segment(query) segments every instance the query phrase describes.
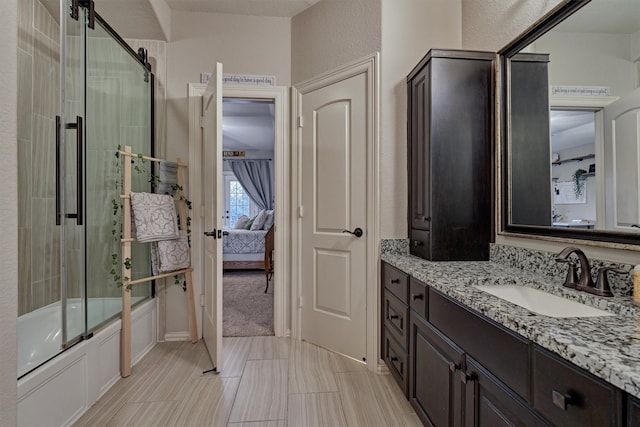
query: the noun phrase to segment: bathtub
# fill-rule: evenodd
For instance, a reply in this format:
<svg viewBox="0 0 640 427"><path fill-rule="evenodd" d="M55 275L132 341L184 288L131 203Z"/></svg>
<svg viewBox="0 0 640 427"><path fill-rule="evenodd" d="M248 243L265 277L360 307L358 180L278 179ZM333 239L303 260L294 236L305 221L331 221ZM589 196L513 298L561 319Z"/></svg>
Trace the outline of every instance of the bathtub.
<svg viewBox="0 0 640 427"><path fill-rule="evenodd" d="M103 394L119 379L120 319L116 319L97 331L92 338L82 341L51 359L51 355L59 351L61 344L61 314L60 303L58 302L18 317L18 394L18 426L68 426L76 420ZM149 299L138 304L132 311L132 363L139 361L156 344L156 299ZM104 319L116 315L121 309L121 298L95 298L88 301L88 324L91 329ZM82 307L79 300L68 300L68 337L79 335L83 327Z"/></svg>

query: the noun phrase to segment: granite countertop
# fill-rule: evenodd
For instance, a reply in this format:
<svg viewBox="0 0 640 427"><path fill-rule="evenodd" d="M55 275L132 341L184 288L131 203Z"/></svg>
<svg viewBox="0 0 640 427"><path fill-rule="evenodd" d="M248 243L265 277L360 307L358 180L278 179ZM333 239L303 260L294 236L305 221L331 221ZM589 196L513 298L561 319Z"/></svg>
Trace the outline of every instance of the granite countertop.
<svg viewBox="0 0 640 427"><path fill-rule="evenodd" d="M383 253L381 259L456 300L488 317L636 397L640 398L640 307L635 306L630 297L601 297L562 287L563 277L559 278L530 273L517 268L493 262L431 262L409 255ZM536 288L602 309L613 312L616 316L572 318L556 318L533 314L528 310L473 287L484 284L518 284Z"/></svg>

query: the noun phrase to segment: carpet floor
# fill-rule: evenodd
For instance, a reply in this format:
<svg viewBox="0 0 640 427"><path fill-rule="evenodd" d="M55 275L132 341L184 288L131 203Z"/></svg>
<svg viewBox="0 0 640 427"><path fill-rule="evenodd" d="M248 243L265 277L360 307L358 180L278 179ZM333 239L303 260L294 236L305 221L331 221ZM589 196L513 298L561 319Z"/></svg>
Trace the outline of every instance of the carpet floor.
<svg viewBox="0 0 640 427"><path fill-rule="evenodd" d="M233 271L225 272L223 276L223 336L231 337L265 336L274 335L273 320L273 278L270 282L268 292L264 293L266 281L264 271L257 271L246 270L242 271Z"/></svg>

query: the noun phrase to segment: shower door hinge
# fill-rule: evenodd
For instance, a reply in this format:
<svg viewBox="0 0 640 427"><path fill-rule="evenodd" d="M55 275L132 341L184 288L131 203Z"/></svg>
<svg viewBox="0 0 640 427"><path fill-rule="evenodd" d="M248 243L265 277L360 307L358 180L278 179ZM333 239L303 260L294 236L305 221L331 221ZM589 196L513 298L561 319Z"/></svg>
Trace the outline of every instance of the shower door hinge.
<svg viewBox="0 0 640 427"><path fill-rule="evenodd" d="M79 6L84 7L88 9L88 27L91 29L95 29L95 9L94 0L78 0L78 2ZM75 3L76 0L74 0Z"/></svg>

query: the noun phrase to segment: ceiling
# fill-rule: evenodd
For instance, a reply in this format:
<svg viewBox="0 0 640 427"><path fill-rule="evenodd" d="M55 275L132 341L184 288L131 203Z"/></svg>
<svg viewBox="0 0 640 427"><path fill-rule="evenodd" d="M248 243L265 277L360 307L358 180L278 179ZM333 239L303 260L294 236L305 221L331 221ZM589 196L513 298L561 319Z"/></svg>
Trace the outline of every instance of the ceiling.
<svg viewBox="0 0 640 427"><path fill-rule="evenodd" d="M296 15L319 1L320 0L165 0L172 10L180 10L196 12L222 13L260 16L291 17Z"/></svg>
<svg viewBox="0 0 640 427"><path fill-rule="evenodd" d="M254 150L267 151L273 151L275 138L274 119L274 103L271 99L267 101L227 98L223 99L223 117L222 122L223 150L244 151Z"/></svg>
<svg viewBox="0 0 640 427"><path fill-rule="evenodd" d="M550 129L552 145L552 150L555 152L593 143L595 142L595 112L590 110L567 110L553 109L550 113Z"/></svg>
<svg viewBox="0 0 640 427"><path fill-rule="evenodd" d="M314 5L320 0L94 0L97 13L104 18L115 31L123 38L161 40L168 41L169 35L164 32L153 5L164 3L172 10L198 12L280 17L291 17ZM58 21L60 0L40 0L40 1Z"/></svg>

